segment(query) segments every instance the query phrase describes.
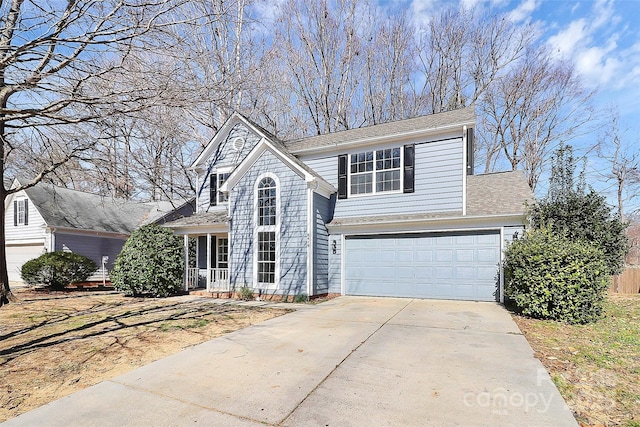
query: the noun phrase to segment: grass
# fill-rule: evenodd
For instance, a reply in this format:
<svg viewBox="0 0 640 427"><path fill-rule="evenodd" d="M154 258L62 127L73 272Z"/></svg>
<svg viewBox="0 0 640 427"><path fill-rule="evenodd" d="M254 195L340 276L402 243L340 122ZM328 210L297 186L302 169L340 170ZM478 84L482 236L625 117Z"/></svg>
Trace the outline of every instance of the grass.
<svg viewBox="0 0 640 427"><path fill-rule="evenodd" d="M61 397L188 347L261 321L283 314L288 311L226 304L220 305L213 301L184 298L151 299L127 298L117 294L93 293L44 293L26 290L16 293L20 301L2 307L0 311L0 413L0 422Z"/></svg>
<svg viewBox="0 0 640 427"><path fill-rule="evenodd" d="M598 322L585 325L571 325L550 321L530 319L514 315L516 321L539 358L548 370L554 382L572 410L578 421L586 426L598 425L609 426L619 425L640 427L640 295L612 295L605 301L603 316Z"/></svg>

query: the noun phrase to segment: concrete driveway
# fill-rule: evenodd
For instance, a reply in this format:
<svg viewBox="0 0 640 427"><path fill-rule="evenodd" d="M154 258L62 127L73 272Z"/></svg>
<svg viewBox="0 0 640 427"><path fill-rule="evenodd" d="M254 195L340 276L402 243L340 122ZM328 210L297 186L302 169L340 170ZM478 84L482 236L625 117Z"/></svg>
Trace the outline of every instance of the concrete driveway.
<svg viewBox="0 0 640 427"><path fill-rule="evenodd" d="M315 306L311 306L207 342L49 404L6 422L5 426L113 426L117 425L160 426L202 425L211 426L256 426L260 425L295 426L516 426L573 426L577 424L548 375L507 312L498 304L385 298L342 297Z"/></svg>

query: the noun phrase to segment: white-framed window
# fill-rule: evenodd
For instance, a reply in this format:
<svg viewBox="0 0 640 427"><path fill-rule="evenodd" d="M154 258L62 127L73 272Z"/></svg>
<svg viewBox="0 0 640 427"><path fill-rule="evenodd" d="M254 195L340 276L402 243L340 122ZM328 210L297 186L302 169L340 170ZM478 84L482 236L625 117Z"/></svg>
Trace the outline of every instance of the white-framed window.
<svg viewBox="0 0 640 427"><path fill-rule="evenodd" d="M14 206L15 212L14 225L18 226L23 225L28 225L28 205L27 207L28 200L26 199L15 200Z"/></svg>
<svg viewBox="0 0 640 427"><path fill-rule="evenodd" d="M257 199L258 203L258 226L271 226L276 224L276 215L277 189L275 181L270 177L265 177L259 182Z"/></svg>
<svg viewBox="0 0 640 427"><path fill-rule="evenodd" d="M214 206L228 203L228 194L218 190L224 184L230 175L233 168L231 165L226 167L220 167L210 175L210 181L209 185L210 189L209 196L209 202L210 206Z"/></svg>
<svg viewBox="0 0 640 427"><path fill-rule="evenodd" d="M275 175L268 173L260 176L256 181L255 194L255 219L254 240L255 244L254 259L254 278L256 283L260 286L272 287L277 286L278 268L278 262L279 206L278 181Z"/></svg>
<svg viewBox="0 0 640 427"><path fill-rule="evenodd" d="M217 174L218 189L219 188L225 183L228 178L230 174L230 171L220 172L220 170ZM229 199L228 194L218 190L217 195L217 203L220 204L227 203Z"/></svg>
<svg viewBox="0 0 640 427"><path fill-rule="evenodd" d="M403 159L401 147L390 148L351 154L349 157L349 195L372 194L386 192L400 192L402 189L402 167Z"/></svg>
<svg viewBox="0 0 640 427"><path fill-rule="evenodd" d="M217 268L224 268L224 269L228 268L228 238L218 238L217 241L218 245L217 250Z"/></svg>
<svg viewBox="0 0 640 427"><path fill-rule="evenodd" d="M276 272L276 237L274 231L258 231L257 254L257 282L260 284L275 284Z"/></svg>

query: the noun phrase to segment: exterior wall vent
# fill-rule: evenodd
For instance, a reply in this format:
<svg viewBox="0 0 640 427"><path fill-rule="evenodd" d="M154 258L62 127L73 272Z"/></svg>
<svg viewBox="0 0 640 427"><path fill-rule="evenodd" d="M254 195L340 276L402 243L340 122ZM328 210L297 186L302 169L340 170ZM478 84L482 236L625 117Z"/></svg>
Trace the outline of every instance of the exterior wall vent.
<svg viewBox="0 0 640 427"><path fill-rule="evenodd" d="M242 137L237 137L233 140L232 145L233 150L238 152L242 150L244 146L245 142L245 139Z"/></svg>

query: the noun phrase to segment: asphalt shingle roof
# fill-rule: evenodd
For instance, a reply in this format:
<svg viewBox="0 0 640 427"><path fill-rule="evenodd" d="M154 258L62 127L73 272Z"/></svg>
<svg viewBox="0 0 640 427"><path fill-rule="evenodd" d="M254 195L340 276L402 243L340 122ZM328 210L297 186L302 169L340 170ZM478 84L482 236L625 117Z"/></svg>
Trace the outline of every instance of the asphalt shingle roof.
<svg viewBox="0 0 640 427"><path fill-rule="evenodd" d="M454 125L471 124L475 123L475 108L473 105L466 108L408 119L348 130L287 141L282 143L293 153L316 148L334 145L346 144L380 136L390 137L401 134L414 131L431 131Z"/></svg>
<svg viewBox="0 0 640 427"><path fill-rule="evenodd" d="M467 176L467 208L466 217L472 217L498 215L525 215L525 202L530 202L534 200L534 196L528 186L527 181L522 171L514 171ZM392 222L396 223L434 220L446 218L462 218L462 211L454 211L450 212L382 215L372 216L334 218L329 226L366 225Z"/></svg>
<svg viewBox="0 0 640 427"><path fill-rule="evenodd" d="M228 223L229 219L226 211L216 211L210 212L198 213L188 217L184 217L164 224L166 226L172 228L206 226L214 224L221 224Z"/></svg>
<svg viewBox="0 0 640 427"><path fill-rule="evenodd" d="M468 176L467 179L467 215L488 215L511 214L525 214L525 202L532 202L534 198L533 194L522 171L512 171Z"/></svg>
<svg viewBox="0 0 640 427"><path fill-rule="evenodd" d="M42 182L25 190L27 195L44 219L49 227L129 234L137 228L143 225L155 222L169 213L174 209L171 202L150 202L146 203L129 201L122 199L111 198L56 186Z"/></svg>

